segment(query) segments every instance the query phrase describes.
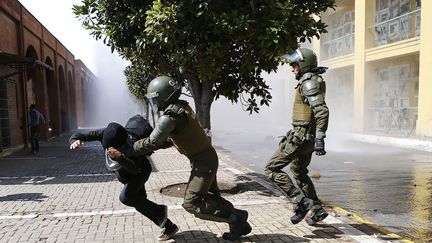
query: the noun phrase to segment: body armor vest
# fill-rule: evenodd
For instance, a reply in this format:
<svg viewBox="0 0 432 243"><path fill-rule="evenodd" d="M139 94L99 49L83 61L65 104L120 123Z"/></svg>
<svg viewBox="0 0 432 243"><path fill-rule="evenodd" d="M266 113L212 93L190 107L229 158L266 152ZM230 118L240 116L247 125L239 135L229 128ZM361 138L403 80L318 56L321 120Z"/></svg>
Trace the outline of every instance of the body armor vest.
<svg viewBox="0 0 432 243"><path fill-rule="evenodd" d="M325 93L325 84L320 76L312 73L305 73L299 81L299 84L297 85L295 93L295 97L293 107L293 114L292 118L293 122L314 122L314 116L312 108L307 102L307 98L302 95L301 91L301 87L304 81L310 79L317 79L320 85L320 91L321 93Z"/></svg>
<svg viewBox="0 0 432 243"><path fill-rule="evenodd" d="M293 114L292 118L293 122L302 121L312 122L314 118L312 108L306 103L305 102L300 92L300 85L296 88L295 97L293 108Z"/></svg>
<svg viewBox="0 0 432 243"><path fill-rule="evenodd" d="M177 148L179 152L183 154L189 158L203 151L212 145L211 144L210 140L205 133L198 120L194 112L189 105L183 107L187 117L187 123L183 126L181 126L175 130L170 135L175 147Z"/></svg>

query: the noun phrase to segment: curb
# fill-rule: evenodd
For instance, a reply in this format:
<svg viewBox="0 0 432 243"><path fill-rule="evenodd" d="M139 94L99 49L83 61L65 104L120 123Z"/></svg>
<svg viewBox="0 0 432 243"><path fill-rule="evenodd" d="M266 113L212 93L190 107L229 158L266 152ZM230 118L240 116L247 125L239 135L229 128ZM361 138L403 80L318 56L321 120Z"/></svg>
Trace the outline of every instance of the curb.
<svg viewBox="0 0 432 243"><path fill-rule="evenodd" d="M413 243L414 242L410 240L397 234L386 229L385 228L365 219L359 216L340 207L334 205L326 201L321 200L325 205L331 208L341 214L353 220L362 224L364 224L378 231L382 234L386 236L381 238L384 240L388 240L384 238L386 237L390 237L392 239L388 239L389 240L397 240L401 242L409 243Z"/></svg>

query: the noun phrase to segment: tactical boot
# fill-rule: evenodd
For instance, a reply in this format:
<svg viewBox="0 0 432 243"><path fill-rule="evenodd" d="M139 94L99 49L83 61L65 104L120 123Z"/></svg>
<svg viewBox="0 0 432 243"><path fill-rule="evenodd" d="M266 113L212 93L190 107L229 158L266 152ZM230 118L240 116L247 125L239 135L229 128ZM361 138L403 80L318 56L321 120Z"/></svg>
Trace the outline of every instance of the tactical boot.
<svg viewBox="0 0 432 243"><path fill-rule="evenodd" d="M295 210L294 209L295 214L290 219L293 224L296 224L303 220L307 213L313 206L314 202L310 199L306 197L303 197L300 202L297 206Z"/></svg>
<svg viewBox="0 0 432 243"><path fill-rule="evenodd" d="M311 226L315 226L317 222L324 220L328 215L328 213L322 208L320 208L311 218L307 218L306 220L307 224Z"/></svg>
<svg viewBox="0 0 432 243"><path fill-rule="evenodd" d="M232 214L235 216L236 220L232 223L229 224L229 228L231 230L228 232L223 233L222 238L225 240L236 241L240 240L240 239L242 235L246 235L250 233L252 229L248 222L247 223L248 216L248 212L244 210L234 209Z"/></svg>

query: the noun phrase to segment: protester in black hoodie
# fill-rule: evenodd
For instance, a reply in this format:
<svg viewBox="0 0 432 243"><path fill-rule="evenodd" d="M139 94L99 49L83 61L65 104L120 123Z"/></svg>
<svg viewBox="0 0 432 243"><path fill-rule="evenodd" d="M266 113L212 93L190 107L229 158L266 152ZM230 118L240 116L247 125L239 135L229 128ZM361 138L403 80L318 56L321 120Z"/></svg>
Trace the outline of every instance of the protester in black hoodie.
<svg viewBox="0 0 432 243"><path fill-rule="evenodd" d="M133 207L139 212L151 220L157 225L163 229L158 239L161 241L169 240L179 229L167 216L167 206L157 204L147 199L145 184L149 177L152 170L151 165L147 157L150 154L133 157L127 157L121 154L122 151L133 145L136 140L148 137L153 130L147 120L138 114L130 119L124 127L116 123L110 123L105 129L94 130L83 133L74 133L69 140L71 150L83 146L83 141L100 141L105 150L106 164L107 169L114 172L117 176L119 181L123 183L124 187L120 195L120 200L123 204Z"/></svg>

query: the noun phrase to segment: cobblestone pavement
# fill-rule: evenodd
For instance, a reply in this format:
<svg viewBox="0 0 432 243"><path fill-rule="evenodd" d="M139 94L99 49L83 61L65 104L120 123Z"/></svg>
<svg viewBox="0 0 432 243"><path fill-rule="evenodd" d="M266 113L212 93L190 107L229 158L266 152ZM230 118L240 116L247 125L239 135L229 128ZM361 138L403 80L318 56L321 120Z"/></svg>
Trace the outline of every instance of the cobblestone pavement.
<svg viewBox="0 0 432 243"><path fill-rule="evenodd" d="M0 159L0 242L158 242L156 238L160 231L153 223L132 208L122 205L118 199L122 186L113 175L104 168L104 153L98 142L86 143L84 148L73 151L68 149L67 137L63 136L41 144L41 153L34 155L29 154L26 149ZM218 179L225 197L237 207L248 211L252 232L241 240L244 242L380 242L379 238L371 236L357 229L360 224L329 210L331 214L324 222L315 227L308 226L304 221L295 226L288 220L292 213L292 205L286 200L260 175L244 167L224 154L219 154L220 160ZM169 185L187 182L189 175L190 166L188 160L173 149L159 151L151 156L154 171L146 185L148 196L151 200L168 205L170 219L181 228L173 241L178 242L223 242L221 234L229 229L226 224L200 220L185 211L181 206L182 198L174 197L160 193L161 189Z"/></svg>

